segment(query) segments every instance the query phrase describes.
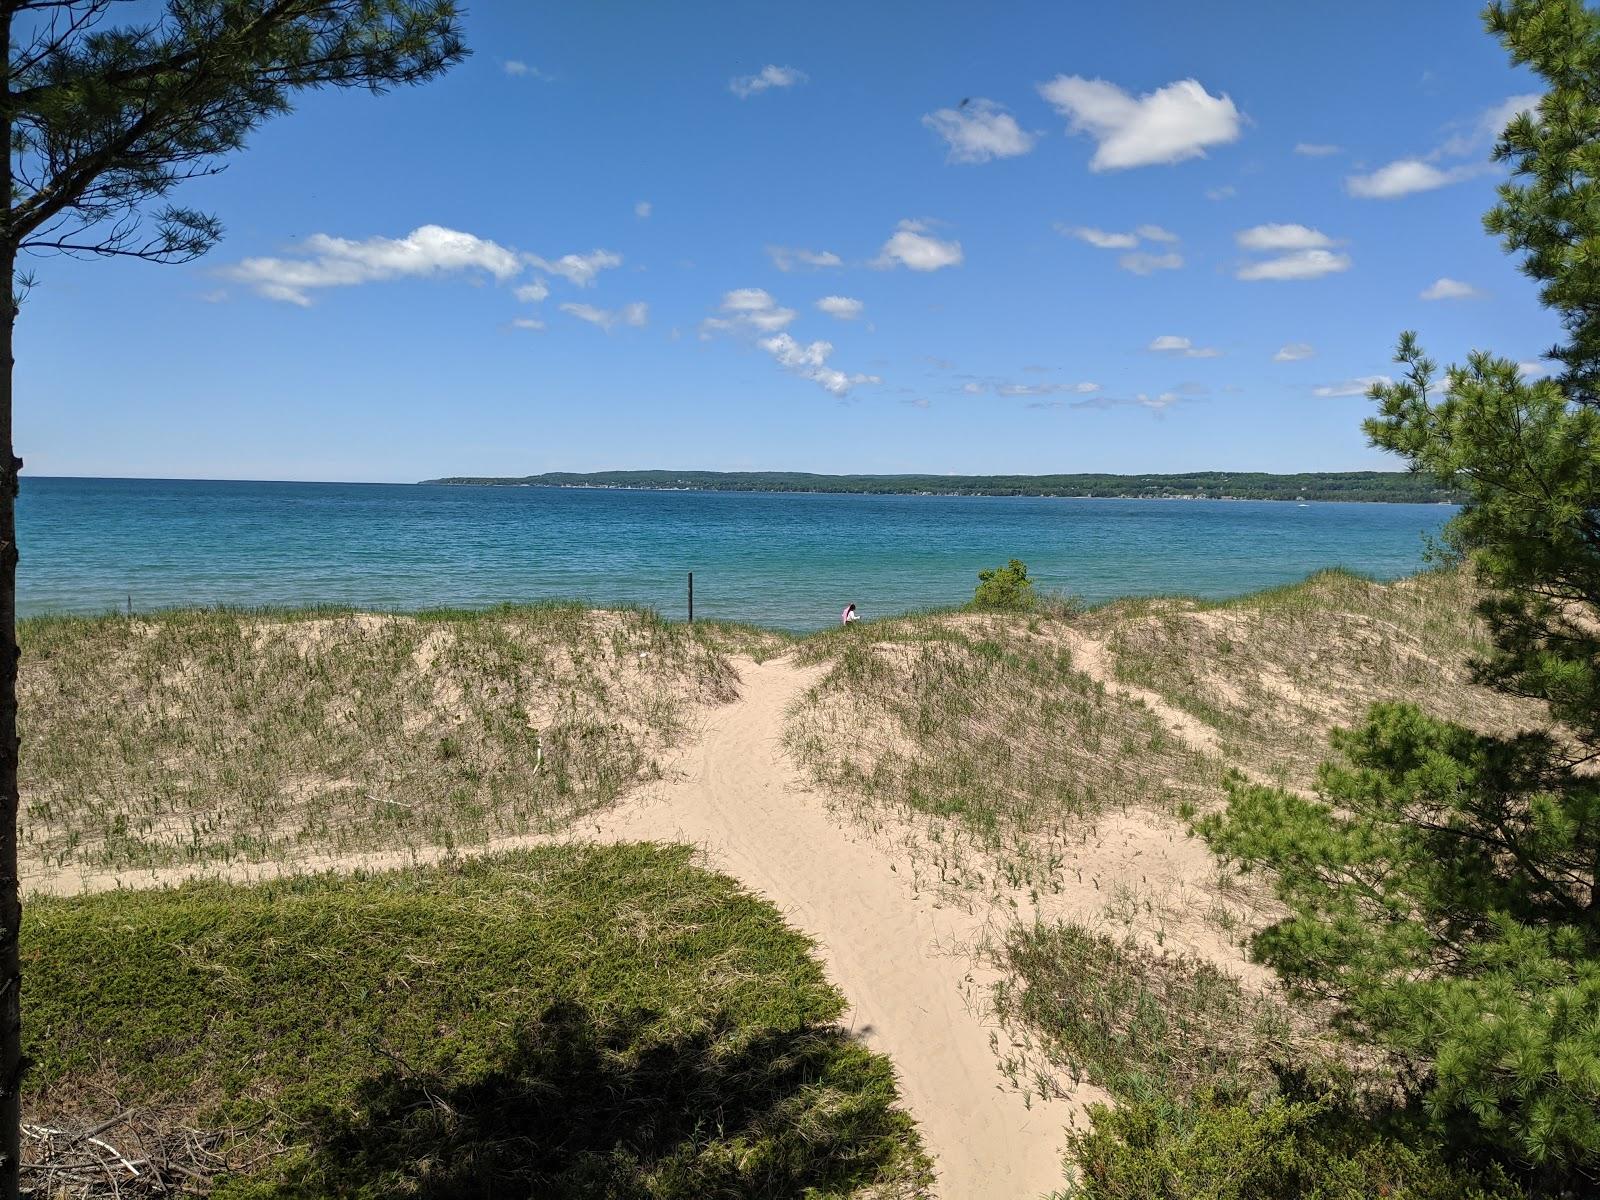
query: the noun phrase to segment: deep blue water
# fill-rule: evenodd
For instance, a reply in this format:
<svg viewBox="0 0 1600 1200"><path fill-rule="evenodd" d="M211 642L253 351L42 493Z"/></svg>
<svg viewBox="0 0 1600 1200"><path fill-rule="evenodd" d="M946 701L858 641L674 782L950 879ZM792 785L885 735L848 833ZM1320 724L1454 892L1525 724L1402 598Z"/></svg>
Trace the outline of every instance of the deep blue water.
<svg viewBox="0 0 1600 1200"><path fill-rule="evenodd" d="M1321 567L1342 566L1389 579L1419 568L1426 534L1435 533L1454 510L1440 505L939 497L622 491L446 486L24 478L20 502L20 611L97 613L132 603L135 610L190 604L290 605L335 604L388 609L482 605L554 597L651 606L671 617L683 616L686 572L695 573L696 614L804 630L825 625L852 599L868 617L969 599L978 570L1018 556L1043 587L1097 600L1131 594L1176 593L1223 597L1299 579Z"/></svg>

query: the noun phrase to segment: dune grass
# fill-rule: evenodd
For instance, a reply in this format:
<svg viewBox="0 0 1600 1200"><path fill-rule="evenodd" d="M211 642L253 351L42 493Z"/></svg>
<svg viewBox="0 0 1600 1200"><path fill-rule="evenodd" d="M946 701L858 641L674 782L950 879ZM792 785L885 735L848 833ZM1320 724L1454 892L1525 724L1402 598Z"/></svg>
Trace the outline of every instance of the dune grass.
<svg viewBox="0 0 1600 1200"><path fill-rule="evenodd" d="M1166 809L1212 791L1221 781L1220 768L1177 738L1147 710L1120 698L1075 667L1071 650L1059 633L1073 617L1066 611L1030 615L933 613L876 622L811 638L799 650L803 660L827 665L827 671L790 717L789 748L820 784L867 807L881 805L954 821L988 850L997 851L1026 879L1046 879L1057 843L1079 841L1097 813L1136 806Z"/></svg>
<svg viewBox="0 0 1600 1200"><path fill-rule="evenodd" d="M1116 601L1085 614L1081 628L1104 641L1120 680L1146 688L1219 731L1227 757L1259 774L1303 786L1311 783L1333 727L1359 724L1371 702L1407 698L1438 716L1489 730L1517 729L1540 719L1537 710L1472 683L1468 662L1488 649L1484 629L1473 610L1478 594L1467 570L1452 568L1427 571L1391 584L1380 584L1344 570L1323 571L1299 583L1216 603L1176 599Z"/></svg>
<svg viewBox="0 0 1600 1200"><path fill-rule="evenodd" d="M250 887L214 883L30 904L23 933L28 986L26 1109L35 1157L54 1144L39 1129L84 1130L134 1110L99 1136L152 1179L228 1197L778 1197L911 1196L925 1193L929 1170L908 1117L896 1110L892 1068L835 1026L844 1002L775 911L725 878L693 867L685 846L557 847L440 867L354 877L315 876Z"/></svg>
<svg viewBox="0 0 1600 1200"><path fill-rule="evenodd" d="M655 772L658 754L685 733L694 707L736 696L736 673L708 630L697 633L641 611L601 612L563 603L396 616L336 612L172 611L138 618L35 618L22 624L23 852L32 870L100 869L284 859L309 853L461 845L504 835L557 830Z"/></svg>

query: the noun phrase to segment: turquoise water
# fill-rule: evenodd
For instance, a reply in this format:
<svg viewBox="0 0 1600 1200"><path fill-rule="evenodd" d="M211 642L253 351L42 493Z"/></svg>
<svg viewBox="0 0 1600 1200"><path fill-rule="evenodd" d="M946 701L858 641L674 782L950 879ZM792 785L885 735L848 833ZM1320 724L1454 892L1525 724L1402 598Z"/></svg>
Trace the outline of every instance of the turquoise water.
<svg viewBox="0 0 1600 1200"><path fill-rule="evenodd" d="M193 604L286 605L333 604L386 609L482 605L558 597L605 605L640 604L676 618L684 614L686 573L694 571L696 614L803 630L830 624L852 599L867 617L962 602L970 597L978 570L1019 556L1042 586L1097 601L1130 594L1180 593L1222 598L1302 578L1316 569L1339 565L1388 579L1419 568L1426 534L1435 534L1454 509L1436 505L940 497L579 490L392 485L25 478L19 505L21 613L87 613Z"/></svg>

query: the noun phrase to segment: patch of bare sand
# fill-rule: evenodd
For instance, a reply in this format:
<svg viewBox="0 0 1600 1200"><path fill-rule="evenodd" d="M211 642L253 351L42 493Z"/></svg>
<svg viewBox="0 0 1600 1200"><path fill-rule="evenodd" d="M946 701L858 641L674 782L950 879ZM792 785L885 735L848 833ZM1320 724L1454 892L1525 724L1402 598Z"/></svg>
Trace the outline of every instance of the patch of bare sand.
<svg viewBox="0 0 1600 1200"><path fill-rule="evenodd" d="M991 1015L989 996L1000 975L981 950L1015 921L1059 919L1129 931L1139 938L1201 955L1259 983L1258 973L1204 915L1215 870L1208 852L1170 820L1144 813L1106 814L1086 827L1081 842L1066 854L1052 891L1006 887L998 867L976 866L984 885L955 890L932 879L913 844L928 828L842 821L827 797L809 788L782 748L785 713L826 668L800 669L787 658L741 664L741 701L709 710L703 738L683 753L666 779L560 839L542 835L502 840L456 854L479 854L573 839L683 841L699 846L706 860L772 901L794 925L814 937L829 977L849 1000L848 1024L867 1045L890 1056L900 1077L902 1095L937 1163L944 1200L1026 1200L1062 1187L1065 1128L1078 1123L1086 1105L1108 1099L1099 1089L1060 1078L1024 1049L1025 1078L1008 1081L995 1054L1014 1059L1018 1045ZM434 849L244 865L231 869L145 871L48 880L38 890L65 892L168 884L199 875L246 881L317 870L385 869L443 859L452 852ZM1075 651L1109 676L1094 644L1085 637ZM1145 702L1165 720L1169 715L1153 696Z"/></svg>

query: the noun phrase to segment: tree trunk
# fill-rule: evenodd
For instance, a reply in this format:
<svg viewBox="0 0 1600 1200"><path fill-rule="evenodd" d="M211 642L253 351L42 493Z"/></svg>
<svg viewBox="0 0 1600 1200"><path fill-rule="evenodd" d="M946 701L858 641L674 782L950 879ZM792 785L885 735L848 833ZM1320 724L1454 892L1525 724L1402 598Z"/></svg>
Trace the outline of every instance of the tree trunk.
<svg viewBox="0 0 1600 1200"><path fill-rule="evenodd" d="M17 550L15 511L21 460L15 456L12 437L12 384L15 307L15 253L0 253L0 390L0 1157L0 1200L13 1200L19 1191L21 1051L21 976L19 946L21 919L18 850L19 792L18 788L17 681L20 650L17 643L15 613Z"/></svg>
<svg viewBox="0 0 1600 1200"><path fill-rule="evenodd" d="M21 918L18 851L19 792L18 787L17 680L20 651L17 643L15 613L17 550L15 511L21 460L15 457L12 436L13 337L16 311L14 252L0 251L0 379L0 1159L0 1200L14 1200L19 1190L21 1051L21 979L19 945Z"/></svg>
<svg viewBox="0 0 1600 1200"><path fill-rule="evenodd" d="M0 1200L15 1200L19 1196L22 1059L21 1048L21 979L20 952L21 912L18 843L19 791L18 787L17 678L20 651L16 638L15 605L17 555L15 509L21 460L15 456L13 444L13 339L17 306L16 255L12 226L11 99L11 11L8 6L0 17L0 145Z"/></svg>

